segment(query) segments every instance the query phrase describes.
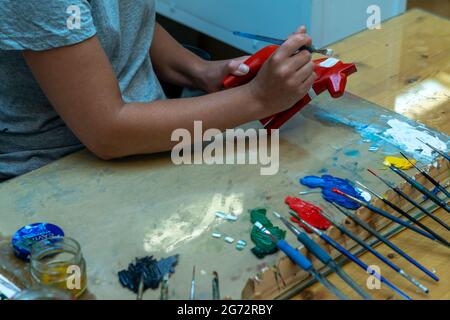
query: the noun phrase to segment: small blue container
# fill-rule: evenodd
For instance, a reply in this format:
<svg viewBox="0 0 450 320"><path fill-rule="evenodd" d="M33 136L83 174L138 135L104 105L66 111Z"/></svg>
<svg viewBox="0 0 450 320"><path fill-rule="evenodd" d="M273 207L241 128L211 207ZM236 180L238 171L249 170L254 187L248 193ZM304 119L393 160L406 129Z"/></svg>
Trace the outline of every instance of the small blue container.
<svg viewBox="0 0 450 320"><path fill-rule="evenodd" d="M64 237L64 233L62 229L55 225L48 223L35 223L23 227L17 231L14 235L12 239L12 246L14 250L15 255L21 260L28 261L29 259L31 248L34 244L40 241L48 238L57 237Z"/></svg>

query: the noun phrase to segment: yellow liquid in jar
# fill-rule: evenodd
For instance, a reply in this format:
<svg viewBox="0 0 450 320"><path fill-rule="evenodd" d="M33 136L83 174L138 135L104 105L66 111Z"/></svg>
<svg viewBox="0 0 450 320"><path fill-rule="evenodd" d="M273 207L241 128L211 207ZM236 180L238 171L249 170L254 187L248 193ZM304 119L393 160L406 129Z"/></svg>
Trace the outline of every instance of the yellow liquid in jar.
<svg viewBox="0 0 450 320"><path fill-rule="evenodd" d="M72 272L68 272L73 265L66 263L57 263L53 265L48 265L45 272L41 272L33 275L40 284L46 285L54 287L70 292L73 296L77 298L81 296L86 289L87 285L87 278L86 271L84 266L79 266L80 273L79 274L79 279L75 279L76 275Z"/></svg>

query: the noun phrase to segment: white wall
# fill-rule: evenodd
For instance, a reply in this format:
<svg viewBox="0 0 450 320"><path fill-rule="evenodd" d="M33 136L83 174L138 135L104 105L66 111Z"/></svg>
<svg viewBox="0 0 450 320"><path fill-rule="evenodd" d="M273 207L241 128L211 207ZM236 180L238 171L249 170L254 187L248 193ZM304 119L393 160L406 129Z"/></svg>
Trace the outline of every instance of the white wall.
<svg viewBox="0 0 450 320"><path fill-rule="evenodd" d="M284 38L296 29L299 25L303 24L307 26L316 46L321 47L342 39L366 28L366 21L369 16L366 12L369 5L375 4L380 6L383 20L404 12L406 7L406 0L156 0L158 13L210 36L247 52L253 52L267 44L239 38L232 35L232 31L237 30L280 38Z"/></svg>

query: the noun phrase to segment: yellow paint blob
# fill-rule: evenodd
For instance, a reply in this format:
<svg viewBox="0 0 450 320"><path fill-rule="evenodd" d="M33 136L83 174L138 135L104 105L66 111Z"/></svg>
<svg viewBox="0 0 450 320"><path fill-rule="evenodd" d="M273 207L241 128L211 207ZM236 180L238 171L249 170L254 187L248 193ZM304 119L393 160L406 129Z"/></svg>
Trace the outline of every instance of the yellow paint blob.
<svg viewBox="0 0 450 320"><path fill-rule="evenodd" d="M399 158L390 156L387 156L384 160L383 164L386 166L391 166L391 165L399 169L403 170L407 170L413 168L413 165L407 160L403 158ZM412 159L409 160L414 164L418 163L417 162L416 160Z"/></svg>

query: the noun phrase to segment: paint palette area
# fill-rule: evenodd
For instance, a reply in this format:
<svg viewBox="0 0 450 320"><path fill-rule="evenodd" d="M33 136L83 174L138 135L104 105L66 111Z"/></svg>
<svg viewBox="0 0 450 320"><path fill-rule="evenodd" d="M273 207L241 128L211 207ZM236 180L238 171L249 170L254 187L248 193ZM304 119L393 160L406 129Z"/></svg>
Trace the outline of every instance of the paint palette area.
<svg viewBox="0 0 450 320"><path fill-rule="evenodd" d="M169 299L187 299L190 295L193 266L196 267L196 299L211 299L211 277L216 271L220 281L220 297L243 298L273 298L286 295L292 288L305 285L310 278L308 273L300 272L281 251L258 258L253 254L251 208L265 208L272 227L266 222L265 228L284 235L288 244L297 245L297 240L271 212L276 211L289 219L289 208L285 201L287 197L298 197L320 206L324 205L337 221L346 217L323 200L320 188L310 188L299 183L299 179L309 176L321 177L327 175L360 182L382 195L389 189L366 170L371 169L397 186L404 180L383 164L386 156L400 157L400 151L417 160L418 167L431 167L430 173L444 183L450 180L448 165L436 162L437 155L416 137L445 152L450 149L449 137L352 95L346 94L340 99L320 96L293 118L280 130L278 174L270 176L261 175L261 165L174 165L168 153L109 162L100 161L86 151L75 154L17 179L0 184L0 201L2 208L0 215L0 234L13 235L17 228L38 221L46 221L62 227L68 236L76 238L82 248L87 267L89 291L99 299L135 299L135 294L120 285L117 274L121 270L125 270L136 257L152 256L158 260L177 255L178 262L167 283ZM384 219L372 219L371 224L384 234L396 232ZM147 289L143 299L160 299L160 290ZM372 215L361 208L361 218L365 220ZM420 195L409 190L408 194L422 203ZM262 128L256 122L243 127ZM427 208L433 211L433 204L427 204ZM416 288L403 288L408 293ZM279 266L277 273L272 270L275 265ZM258 150L249 148L250 155ZM310 192L299 197L299 192ZM330 252L336 258L338 253Z"/></svg>

